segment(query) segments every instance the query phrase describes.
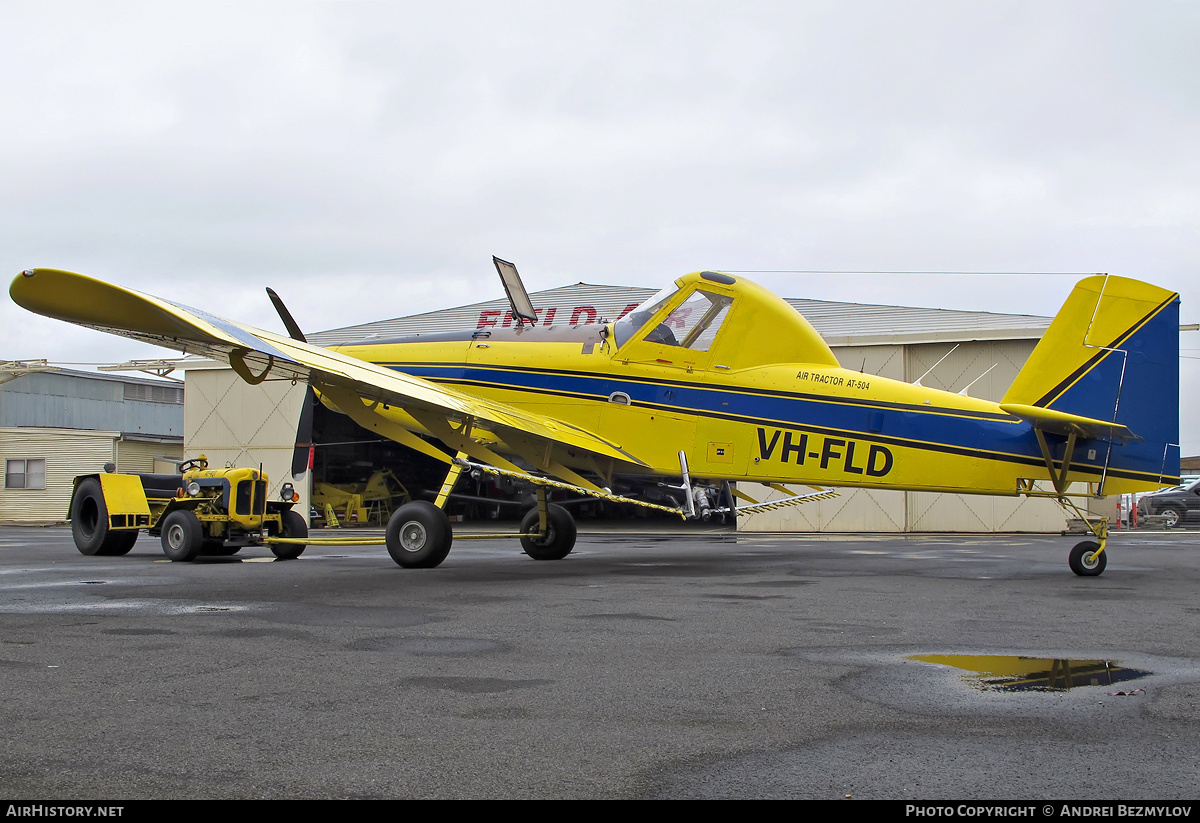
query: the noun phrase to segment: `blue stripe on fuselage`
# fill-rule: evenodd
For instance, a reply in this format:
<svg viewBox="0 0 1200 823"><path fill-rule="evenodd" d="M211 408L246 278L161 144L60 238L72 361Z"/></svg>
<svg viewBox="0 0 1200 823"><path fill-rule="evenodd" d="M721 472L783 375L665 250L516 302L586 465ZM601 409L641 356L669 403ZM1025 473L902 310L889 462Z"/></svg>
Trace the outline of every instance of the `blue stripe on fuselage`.
<svg viewBox="0 0 1200 823"><path fill-rule="evenodd" d="M654 379L622 379L613 376L508 367L495 368L465 364L402 363L383 366L438 382L483 386L604 402L614 392L625 392L636 405L671 409L684 413L803 430L844 434L864 440L926 448L1044 467L1044 462L1031 425L1012 416L957 410L939 410L839 397L818 397L787 393L768 394L750 387L725 388ZM1073 470L1102 469L1108 445L1106 440L1077 442L1072 462ZM1122 468L1158 475L1160 464L1132 465L1126 460ZM1054 458L1062 458L1065 438L1048 435Z"/></svg>

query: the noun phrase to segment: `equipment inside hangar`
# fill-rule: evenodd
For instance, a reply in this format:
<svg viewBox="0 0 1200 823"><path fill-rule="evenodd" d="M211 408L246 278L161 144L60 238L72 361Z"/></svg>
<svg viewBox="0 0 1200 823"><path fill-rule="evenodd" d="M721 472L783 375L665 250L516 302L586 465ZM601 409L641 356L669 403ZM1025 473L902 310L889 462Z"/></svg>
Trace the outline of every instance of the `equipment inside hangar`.
<svg viewBox="0 0 1200 823"><path fill-rule="evenodd" d="M310 503L319 517L332 508L339 520L377 525L405 498L433 499L445 474L442 464L357 426L347 417L313 403L311 444L297 444L297 428L308 394L304 385L269 379L259 386L246 385L229 367L209 363L186 370L185 437L188 455L206 454L213 464L261 465L271 479L273 495L284 482L294 482L303 506ZM829 343L844 368L999 401L1050 322L1046 317L794 299L787 299ZM737 529L770 531L897 532L924 531L1060 531L1065 524L1062 512L1051 500L844 488L838 498L741 517ZM503 297L466 306L309 334L310 342L323 345L514 325L509 302ZM542 324L600 323L618 319L652 294L654 289L581 283L531 294ZM516 518L532 503L532 492L463 475L447 513L467 519ZM641 508L617 506L586 498L567 502L578 519L657 516ZM738 488L763 501L779 494L767 487L742 483ZM640 488L641 493L662 494L653 480ZM293 481L293 461L302 474Z"/></svg>

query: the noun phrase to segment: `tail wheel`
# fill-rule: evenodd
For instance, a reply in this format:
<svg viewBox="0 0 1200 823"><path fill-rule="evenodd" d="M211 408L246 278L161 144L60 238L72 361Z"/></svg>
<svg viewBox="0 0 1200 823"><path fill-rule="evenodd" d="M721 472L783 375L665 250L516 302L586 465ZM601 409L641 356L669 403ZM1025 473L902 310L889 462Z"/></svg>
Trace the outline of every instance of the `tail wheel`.
<svg viewBox="0 0 1200 823"><path fill-rule="evenodd" d="M1173 528L1178 525L1182 514L1178 509L1171 507L1167 507L1162 512L1164 519L1164 526L1167 528Z"/></svg>
<svg viewBox="0 0 1200 823"><path fill-rule="evenodd" d="M1107 563L1107 553L1099 553L1100 545L1094 541L1082 541L1071 550L1069 557L1069 564L1072 571L1078 576L1098 576L1105 570Z"/></svg>
<svg viewBox="0 0 1200 823"><path fill-rule="evenodd" d="M438 566L449 553L453 537L449 519L443 511L429 501L414 501L401 506L389 520L386 533L387 552L398 565L408 568L432 568Z"/></svg>
<svg viewBox="0 0 1200 823"><path fill-rule="evenodd" d="M166 516L161 531L161 541L164 553L171 561L192 561L199 555L203 547L203 533L201 524L195 514L188 510L177 510Z"/></svg>
<svg viewBox="0 0 1200 823"><path fill-rule="evenodd" d="M128 553L137 539L138 531L131 529L114 530L110 528L107 508L99 480L93 477L80 482L72 499L70 516L74 541L80 553L90 556L116 556Z"/></svg>
<svg viewBox="0 0 1200 823"><path fill-rule="evenodd" d="M564 558L571 552L576 541L577 533L576 525L570 514L561 505L549 504L547 508L547 533L543 536L539 536L539 514L536 508L526 514L520 525L521 543L526 554L537 560L558 560Z"/></svg>
<svg viewBox="0 0 1200 823"><path fill-rule="evenodd" d="M308 538L308 526L303 517L292 509L283 513L280 536L287 538ZM271 550L278 559L294 559L299 557L306 548L306 544L299 543L277 544L272 543Z"/></svg>

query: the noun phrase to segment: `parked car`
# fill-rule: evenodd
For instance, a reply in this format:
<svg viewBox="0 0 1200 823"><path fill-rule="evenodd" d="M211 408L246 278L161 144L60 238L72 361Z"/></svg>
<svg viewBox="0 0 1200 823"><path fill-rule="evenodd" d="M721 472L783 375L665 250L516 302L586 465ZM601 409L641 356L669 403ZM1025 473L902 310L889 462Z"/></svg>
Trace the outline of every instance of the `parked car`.
<svg viewBox="0 0 1200 823"><path fill-rule="evenodd" d="M1176 487L1142 495L1138 502L1138 513L1141 518L1150 515L1163 515L1166 519L1166 526L1173 527L1180 525L1200 525L1200 479L1195 479Z"/></svg>

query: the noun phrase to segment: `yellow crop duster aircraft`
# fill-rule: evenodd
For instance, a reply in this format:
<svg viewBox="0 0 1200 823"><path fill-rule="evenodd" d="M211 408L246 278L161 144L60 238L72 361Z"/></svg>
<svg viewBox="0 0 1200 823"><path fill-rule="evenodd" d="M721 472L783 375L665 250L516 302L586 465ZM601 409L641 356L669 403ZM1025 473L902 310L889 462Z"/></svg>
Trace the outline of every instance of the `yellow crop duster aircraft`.
<svg viewBox="0 0 1200 823"><path fill-rule="evenodd" d="M1000 495L1048 495L1073 508L1067 487L1083 481L1094 495L1148 490L1178 482L1178 294L1139 281L1102 275L1079 282L1000 404L843 369L814 328L780 297L741 277L710 271L687 274L614 323L540 327L513 265L495 260L520 324L513 329L480 329L320 348L309 344L277 296L270 292L290 337L236 323L187 307L66 271L33 268L16 276L9 290L15 303L40 314L227 362L250 384L270 378L307 381L324 403L365 427L447 463L447 478L437 502L416 501L398 508L387 526L387 550L402 567L435 567L447 556L454 535L442 507L464 467L522 478L537 485L539 506L520 527L525 551L537 559L559 559L573 548L576 527L567 511L546 502L546 487L559 486L610 499L613 475L682 477L680 515L695 516L710 503L691 478L717 484L740 481L813 486L815 491L738 510L800 503L834 494L827 487L847 486ZM1095 538L1073 547L1069 565L1079 575L1098 575L1106 566L1107 521L1089 521Z"/></svg>

